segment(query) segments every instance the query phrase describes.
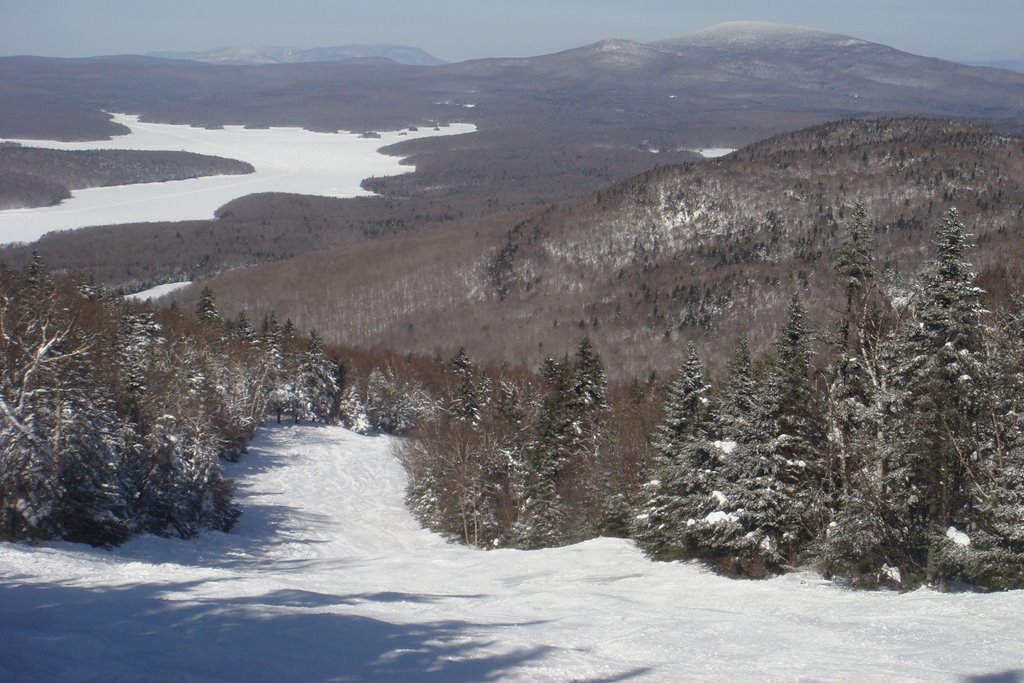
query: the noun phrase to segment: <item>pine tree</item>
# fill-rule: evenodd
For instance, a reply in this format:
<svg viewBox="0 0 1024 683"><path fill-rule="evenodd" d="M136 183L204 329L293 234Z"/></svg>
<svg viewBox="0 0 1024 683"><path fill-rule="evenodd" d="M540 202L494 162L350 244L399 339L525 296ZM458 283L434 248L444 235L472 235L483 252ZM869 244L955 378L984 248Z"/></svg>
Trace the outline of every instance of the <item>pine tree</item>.
<svg viewBox="0 0 1024 683"><path fill-rule="evenodd" d="M559 477L579 437L576 428L576 417L572 412L572 369L567 360L559 362L548 358L541 367L541 373L549 384L549 395L544 404L539 421L524 453L524 480L522 486L522 506L517 523L516 538L518 546L528 549L556 546L565 543L566 531L565 511L558 485Z"/></svg>
<svg viewBox="0 0 1024 683"><path fill-rule="evenodd" d="M301 406L301 413L304 418L326 422L330 420L339 389L336 379L337 372L335 364L326 356L319 335L313 329L309 335L306 349L299 362L295 393Z"/></svg>
<svg viewBox="0 0 1024 683"><path fill-rule="evenodd" d="M922 275L914 315L898 337L894 363L900 391L894 404L900 432L896 471L903 476L904 486L889 491L907 511L912 543L907 561L923 568L926 579L944 589L948 578L957 574L964 530L970 529L976 510L968 491L971 479L976 479L984 457L978 426L984 418L981 391L985 381L980 354L982 310L970 265L964 258L969 243L956 209L948 210L935 242L936 258L928 263Z"/></svg>
<svg viewBox="0 0 1024 683"><path fill-rule="evenodd" d="M206 285L201 292L195 309L196 315L202 322L213 325L218 325L222 322L221 317L217 309L213 292L211 288Z"/></svg>
<svg viewBox="0 0 1024 683"><path fill-rule="evenodd" d="M449 401L448 412L453 419L464 421L474 424L479 424L485 400L485 389L475 370L471 361L464 348L460 348L458 352L449 362L449 369L455 376L456 385L453 389Z"/></svg>
<svg viewBox="0 0 1024 683"><path fill-rule="evenodd" d="M760 409L757 403L757 389L753 374L748 337L742 336L738 342L736 351L727 366L728 373L726 383L721 393L717 415L716 430L723 440L734 442L749 442L754 436L756 418Z"/></svg>
<svg viewBox="0 0 1024 683"><path fill-rule="evenodd" d="M832 342L834 352L833 361L824 373L828 379L826 413L828 441L824 476L832 513L822 548L823 558L828 572L842 575L857 585L870 586L902 577L897 565L902 541L892 522L896 516L886 501L887 455L882 446L886 439L885 399L889 373L881 355L888 329L886 319L887 303L877 287L872 244L867 214L862 204L856 203L846 236L833 253L833 265L845 302Z"/></svg>
<svg viewBox="0 0 1024 683"><path fill-rule="evenodd" d="M697 517L688 533L695 538L699 555L727 573L759 577L779 570L786 562L798 559L814 532L818 516L824 514L820 505L820 483L817 476L817 450L821 436L813 405L809 372L810 350L803 309L798 297L793 295L786 323L776 345L777 356L766 380L761 385L752 381L748 351L743 343L731 363L731 375L724 395L719 440L704 449L707 460L717 459L717 505L706 517L703 525ZM739 408L753 402L752 415L744 416Z"/></svg>
<svg viewBox="0 0 1024 683"><path fill-rule="evenodd" d="M372 429L371 422L361 395L357 386L351 385L340 402L339 413L339 418L343 427L360 434L368 434Z"/></svg>
<svg viewBox="0 0 1024 683"><path fill-rule="evenodd" d="M649 498L634 523L633 535L637 542L648 554L657 559L675 559L700 555L699 542L690 534L696 524L715 509L718 462L715 450L710 443L713 414L708 396L710 387L705 381L703 368L692 342L688 347L686 357L668 391L663 419L651 439L655 451L654 478L645 485Z"/></svg>
<svg viewBox="0 0 1024 683"><path fill-rule="evenodd" d="M607 410L605 376L602 363L588 339L583 339L573 361L547 359L540 370L548 385L548 395L543 404L538 421L524 450L523 461L522 506L517 524L516 536L519 546L528 548L547 547L573 541L586 536L596 520L587 518L586 511L592 509L597 492L585 486L584 472L589 470L602 443L604 418ZM568 493L578 502L570 508L564 500Z"/></svg>
<svg viewBox="0 0 1024 683"><path fill-rule="evenodd" d="M985 326L984 379L979 382L980 417L976 425L977 455L968 463L964 494L969 512L957 526L958 535L947 533L947 540L956 539L961 543L944 544L945 555L951 555L950 570L958 578L988 589L1024 588L1024 376L1020 371L1024 358L1024 297L1018 296L996 330Z"/></svg>
<svg viewBox="0 0 1024 683"><path fill-rule="evenodd" d="M780 553L787 558L795 558L823 527L827 516L822 493L823 482L820 455L823 432L813 400L810 370L811 353L804 309L798 295L793 294L787 320L777 344L777 360L768 380L766 427L772 431L774 438L769 445L770 457L777 462L777 474L786 502L779 511L780 517L769 524L775 528Z"/></svg>

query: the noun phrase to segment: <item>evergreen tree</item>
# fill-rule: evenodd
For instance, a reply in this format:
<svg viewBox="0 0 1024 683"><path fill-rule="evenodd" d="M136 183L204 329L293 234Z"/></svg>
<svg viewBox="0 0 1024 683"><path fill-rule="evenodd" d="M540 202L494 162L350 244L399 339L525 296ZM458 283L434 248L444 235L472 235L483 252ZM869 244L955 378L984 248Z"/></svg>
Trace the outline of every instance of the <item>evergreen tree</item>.
<svg viewBox="0 0 1024 683"><path fill-rule="evenodd" d="M794 558L823 527L826 518L820 450L823 440L823 431L815 405L810 375L811 353L804 309L798 295L793 294L787 320L777 344L777 360L768 381L767 426L775 435L769 447L777 463L781 486L787 501L775 523L780 551L785 557Z"/></svg>
<svg viewBox="0 0 1024 683"><path fill-rule="evenodd" d="M256 332L249 321L245 310L239 310L235 319L231 324L230 329L232 337L238 340L252 343L257 340Z"/></svg>
<svg viewBox="0 0 1024 683"><path fill-rule="evenodd" d="M748 338L742 335L738 342L737 349L727 366L728 373L725 385L721 393L717 415L716 429L723 440L747 443L754 437L755 425L760 408L757 402L757 389L752 369L752 364Z"/></svg>
<svg viewBox="0 0 1024 683"><path fill-rule="evenodd" d="M549 384L549 396L545 401L534 435L527 445L524 454L524 481L522 485L522 506L517 524L516 537L519 546L528 549L556 546L565 543L565 512L558 484L558 479L579 437L575 427L576 421L571 409L573 388L572 369L568 362L549 359L542 364L541 373Z"/></svg>
<svg viewBox="0 0 1024 683"><path fill-rule="evenodd" d="M317 420L325 422L329 421L339 390L335 363L328 359L323 349L322 343L316 331L312 330L309 335L306 350L300 360L298 371L299 375L295 392L299 398L302 414L306 419Z"/></svg>
<svg viewBox="0 0 1024 683"><path fill-rule="evenodd" d="M586 338L581 343L573 361L547 359L540 370L548 385L548 395L542 406L536 427L524 450L523 462L522 505L516 531L517 541L521 547L536 548L563 544L587 535L586 529L597 520L587 519L584 511L591 508L596 492L581 486L584 479L582 473L588 470L602 442L604 416L606 412L606 381L602 362ZM570 493L577 504L569 507L564 499ZM571 515L570 507L582 514Z"/></svg>
<svg viewBox="0 0 1024 683"><path fill-rule="evenodd" d="M713 414L708 396L710 388L704 378L703 368L692 342L688 347L686 357L668 391L663 419L651 439L655 451L654 478L645 485L649 498L635 521L633 535L640 546L655 559L673 559L696 556L700 551L689 532L714 509L718 462L714 448L710 445Z"/></svg>
<svg viewBox="0 0 1024 683"><path fill-rule="evenodd" d="M935 241L936 258L927 264L922 275L913 318L900 332L894 356L899 392L892 404L900 431L895 468L903 483L889 492L907 512L912 544L906 562L924 568L925 578L944 589L948 578L957 574L963 535L973 524L978 510L969 489L985 462L984 439L977 429L985 418L981 393L985 379L980 355L982 310L970 265L964 258L969 243L956 209L951 209L945 216Z"/></svg>
<svg viewBox="0 0 1024 683"><path fill-rule="evenodd" d="M475 424L479 424L485 399L485 387L477 376L470 359L466 353L464 348L460 348L458 352L449 362L449 369L455 376L456 385L451 393L448 411L453 419L465 421Z"/></svg>
<svg viewBox="0 0 1024 683"><path fill-rule="evenodd" d="M201 292L195 309L196 315L200 321L209 324L220 324L222 320L215 303L215 298L212 289L206 285Z"/></svg>
<svg viewBox="0 0 1024 683"><path fill-rule="evenodd" d="M883 582L901 583L902 574L897 566L903 541L886 497L886 483L889 471L884 443L886 439L885 400L889 373L881 354L888 331L886 319L887 302L877 287L872 243L866 210L857 202L846 236L833 253L833 265L846 302L833 339L833 361L824 373L828 379L826 413L828 439L826 444L825 483L832 512L822 549L827 572L842 575L857 585L871 586Z"/></svg>
<svg viewBox="0 0 1024 683"><path fill-rule="evenodd" d="M357 386L353 385L348 388L340 404L339 411L339 418L343 427L360 434L369 433L372 429L371 422L361 395Z"/></svg>

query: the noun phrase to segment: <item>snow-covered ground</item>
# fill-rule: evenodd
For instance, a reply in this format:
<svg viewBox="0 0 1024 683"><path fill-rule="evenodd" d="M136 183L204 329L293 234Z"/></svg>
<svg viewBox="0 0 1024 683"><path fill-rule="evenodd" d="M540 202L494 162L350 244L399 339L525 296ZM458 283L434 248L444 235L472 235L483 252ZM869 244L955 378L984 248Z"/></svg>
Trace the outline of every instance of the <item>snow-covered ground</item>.
<svg viewBox="0 0 1024 683"><path fill-rule="evenodd" d="M125 295L125 298L140 302L157 299L173 292L184 288L192 284L191 281L181 281L179 282L167 283L153 287L149 289L131 294Z"/></svg>
<svg viewBox="0 0 1024 683"><path fill-rule="evenodd" d="M190 542L144 536L112 552L62 543L32 547L0 543L0 681L413 681L944 680L1019 681L1024 675L1024 591L995 595L843 591L807 573L760 582L728 580L689 564L650 563L628 541L604 539L547 551L478 551L450 544L418 526L402 506L404 473L389 453L392 440L359 436L335 427L265 427L245 460L228 468L239 481L244 515L232 534L209 533Z"/></svg>
<svg viewBox="0 0 1024 683"><path fill-rule="evenodd" d="M29 146L71 150L90 149L180 150L241 160L251 163L257 172L245 175L213 176L177 181L74 190L72 197L55 206L0 211L0 243L34 241L47 232L96 225L212 218L216 209L237 197L260 192L285 192L340 197L349 197L370 194L359 186L366 177L410 173L415 167L401 164L400 158L379 153L380 148L400 141L424 137L467 133L477 130L472 124L455 124L437 129L424 127L414 131L381 132L378 137L363 137L350 133L318 133L296 128L247 129L237 125L214 130L178 125L139 122L136 116L113 114L113 120L130 128L131 134L102 141L66 142L31 140L12 140Z"/></svg>
<svg viewBox="0 0 1024 683"><path fill-rule="evenodd" d="M699 148L691 150L705 158L716 158L727 155L735 151L735 148L716 147L712 148Z"/></svg>

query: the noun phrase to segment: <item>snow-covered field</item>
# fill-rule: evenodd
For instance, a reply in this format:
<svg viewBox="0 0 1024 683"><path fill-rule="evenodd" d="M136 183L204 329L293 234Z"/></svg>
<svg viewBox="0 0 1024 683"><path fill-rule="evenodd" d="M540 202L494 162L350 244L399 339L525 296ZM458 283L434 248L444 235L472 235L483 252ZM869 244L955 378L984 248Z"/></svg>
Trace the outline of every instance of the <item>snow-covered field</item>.
<svg viewBox="0 0 1024 683"><path fill-rule="evenodd" d="M381 132L379 138L365 137L350 133L318 133L296 128L247 129L236 125L213 130L180 125L141 123L136 116L113 114L113 120L130 128L131 134L102 141L68 142L29 140L12 140L28 146L70 150L83 149L178 150L237 159L251 163L257 171L251 175L213 176L177 181L74 190L71 197L57 206L0 211L0 243L34 241L47 232L96 225L212 218L216 209L237 197L260 192L285 192L340 197L349 197L370 194L359 186L364 178L409 173L415 168L400 163L402 159L379 153L380 148L400 141L431 136L459 134L476 131L472 124L455 124L437 129L424 127L414 131Z"/></svg>
<svg viewBox="0 0 1024 683"><path fill-rule="evenodd" d="M719 578L692 564L649 563L628 541L604 539L546 551L477 551L449 544L419 527L402 506L404 474L389 452L392 440L359 436L335 427L265 427L247 457L228 469L239 480L243 517L232 534L209 533L192 543L144 536L112 552L61 543L32 547L0 543L0 681L418 681L939 680L1018 681L1024 677L1024 592L998 594L870 593L841 590L809 574L796 574L760 583Z"/></svg>
<svg viewBox="0 0 1024 683"><path fill-rule="evenodd" d="M125 295L125 298L141 302L158 299L166 295L184 288L192 284L191 281L179 281L181 282L168 283L156 286L149 289L131 294Z"/></svg>

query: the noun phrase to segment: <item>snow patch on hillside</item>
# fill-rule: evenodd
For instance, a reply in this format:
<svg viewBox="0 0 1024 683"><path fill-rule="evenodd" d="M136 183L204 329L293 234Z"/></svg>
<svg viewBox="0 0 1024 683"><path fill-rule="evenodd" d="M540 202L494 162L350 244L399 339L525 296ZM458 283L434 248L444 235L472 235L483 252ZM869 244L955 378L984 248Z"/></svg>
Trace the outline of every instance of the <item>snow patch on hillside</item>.
<svg viewBox="0 0 1024 683"><path fill-rule="evenodd" d="M143 291L125 295L126 299L142 302L159 298L166 295L184 288L192 284L191 281L178 282L162 284Z"/></svg>
<svg viewBox="0 0 1024 683"><path fill-rule="evenodd" d="M35 546L0 543L0 681L146 680L151 681L308 681L823 680L955 681L971 676L1002 680L1022 670L1024 592L969 594L858 592L839 589L812 574L797 573L766 581L736 581L716 576L694 564L650 562L625 539L597 539L569 547L529 552L510 550L479 551L449 544L416 524L403 505L406 476L391 454L392 438L359 436L338 428L319 426L265 427L241 462L226 467L238 483L243 516L232 534L208 533L193 542L141 536L110 552L61 542Z"/></svg>

